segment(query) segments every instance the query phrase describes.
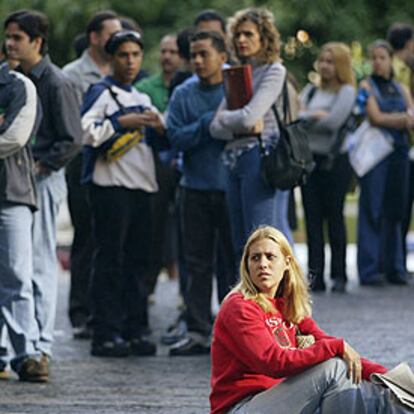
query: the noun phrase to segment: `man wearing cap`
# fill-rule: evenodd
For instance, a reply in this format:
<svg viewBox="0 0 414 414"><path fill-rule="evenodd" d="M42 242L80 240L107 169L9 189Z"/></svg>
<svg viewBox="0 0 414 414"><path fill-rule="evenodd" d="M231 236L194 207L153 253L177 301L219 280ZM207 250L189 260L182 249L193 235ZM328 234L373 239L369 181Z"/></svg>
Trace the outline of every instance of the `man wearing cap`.
<svg viewBox="0 0 414 414"><path fill-rule="evenodd" d="M145 137L145 127L153 127L162 133L163 127L160 115L148 96L132 88L132 83L140 69L143 55L143 46L140 34L132 31L121 31L113 34L106 44L105 49L110 56L112 75L105 77L87 92L82 107L82 120L84 151L83 181L90 184L90 195L95 243L92 277L93 338L91 352L93 356L123 357L131 353L138 355L154 355L157 347L144 335L143 327L147 304L147 296L145 286L145 276L148 266L150 230L150 195L158 190L153 155Z"/></svg>

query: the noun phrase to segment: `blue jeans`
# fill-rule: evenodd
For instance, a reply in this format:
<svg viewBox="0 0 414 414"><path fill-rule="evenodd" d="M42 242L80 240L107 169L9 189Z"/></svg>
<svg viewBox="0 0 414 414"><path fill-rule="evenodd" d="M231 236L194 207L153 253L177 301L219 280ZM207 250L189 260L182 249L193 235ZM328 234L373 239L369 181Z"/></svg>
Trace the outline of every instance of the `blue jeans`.
<svg viewBox="0 0 414 414"><path fill-rule="evenodd" d="M293 235L289 225L288 219L288 215L289 201L290 191L288 190L283 191L279 190L276 194L276 226L285 236L289 242L292 247L294 243Z"/></svg>
<svg viewBox="0 0 414 414"><path fill-rule="evenodd" d="M38 331L35 319L32 284L31 280L32 274L32 253L31 230L33 215L28 206L5 203L0 206L0 329L6 325L14 353L14 357L11 362L13 369L18 370L19 364L24 358L30 355L36 355L35 345L38 338ZM5 363L0 361L0 368L4 368Z"/></svg>
<svg viewBox="0 0 414 414"><path fill-rule="evenodd" d="M229 168L226 196L227 197L231 226L233 243L237 260L241 259L243 248L248 237L253 230L261 225L269 225L277 227L276 194L276 190L265 185L261 177L260 172L261 159L260 158L259 147L255 146L238 157L235 167Z"/></svg>
<svg viewBox="0 0 414 414"><path fill-rule="evenodd" d="M33 229L33 285L35 305L35 312L40 334L40 338L37 347L41 352L50 356L52 347L56 308L57 297L58 265L56 255L56 219L58 212L59 206L66 196L66 184L64 176L64 170L36 177L38 193L38 204L39 210L34 214Z"/></svg>
<svg viewBox="0 0 414 414"><path fill-rule="evenodd" d="M388 172L391 167L389 156L360 179L360 188L358 226L358 242L357 263L360 282L367 283L379 281L381 274L391 275L405 275L405 266L402 230L402 219L395 218L386 212L386 207L387 177Z"/></svg>

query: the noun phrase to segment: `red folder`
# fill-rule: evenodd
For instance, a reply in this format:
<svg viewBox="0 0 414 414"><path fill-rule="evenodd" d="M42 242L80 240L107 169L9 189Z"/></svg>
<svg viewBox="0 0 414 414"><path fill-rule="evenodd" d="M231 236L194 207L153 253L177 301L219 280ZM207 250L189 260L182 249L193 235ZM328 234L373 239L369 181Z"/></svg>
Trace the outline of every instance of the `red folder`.
<svg viewBox="0 0 414 414"><path fill-rule="evenodd" d="M228 109L233 110L241 108L248 104L253 95L253 84L252 69L251 65L241 65L239 66L235 66L223 70L223 76L226 100Z"/></svg>

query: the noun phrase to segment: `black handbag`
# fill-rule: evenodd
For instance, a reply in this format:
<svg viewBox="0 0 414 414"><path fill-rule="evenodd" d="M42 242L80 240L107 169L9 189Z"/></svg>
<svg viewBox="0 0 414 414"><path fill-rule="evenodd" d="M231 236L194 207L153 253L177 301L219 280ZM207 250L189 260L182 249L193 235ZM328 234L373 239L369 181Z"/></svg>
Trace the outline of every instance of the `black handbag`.
<svg viewBox="0 0 414 414"><path fill-rule="evenodd" d="M261 170L262 178L268 186L282 190L288 190L305 183L308 175L311 173L315 166L309 144L304 122L300 120L284 124L280 118L276 106L272 105L272 110L275 116L278 126L280 134L275 146L265 147L262 139L259 135L259 141L261 157ZM283 95L284 117L287 118L289 104L286 80L283 87Z"/></svg>

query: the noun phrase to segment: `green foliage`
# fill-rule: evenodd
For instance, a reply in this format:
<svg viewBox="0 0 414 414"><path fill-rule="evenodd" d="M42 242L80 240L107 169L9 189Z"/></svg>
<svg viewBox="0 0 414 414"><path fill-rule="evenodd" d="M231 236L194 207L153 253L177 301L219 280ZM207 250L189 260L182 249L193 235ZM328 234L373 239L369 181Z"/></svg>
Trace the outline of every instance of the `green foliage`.
<svg viewBox="0 0 414 414"><path fill-rule="evenodd" d="M203 9L215 9L227 17L239 9L252 6L267 6L275 15L276 22L284 42L283 55L286 66L297 76L300 84L305 83L307 74L312 67L320 46L330 40L343 41L349 43L358 40L364 47L376 38L384 38L388 27L394 21L414 22L414 8L408 8L406 0L314 0L240 0L236 2L229 0L182 0L174 2L170 0L133 1L119 0L0 0L0 8L1 16L6 17L10 12L23 8L29 8L41 11L49 16L51 23L50 47L52 58L57 64L62 65L74 58L72 43L75 36L83 31L91 15L98 10L112 9L120 14L136 19L144 30L144 39L146 50L144 66L152 71L156 70L158 41L163 34L177 31L191 24L196 14ZM305 47L296 41L294 55L285 53L285 48L289 40L292 44L299 28L309 33L311 42Z"/></svg>

